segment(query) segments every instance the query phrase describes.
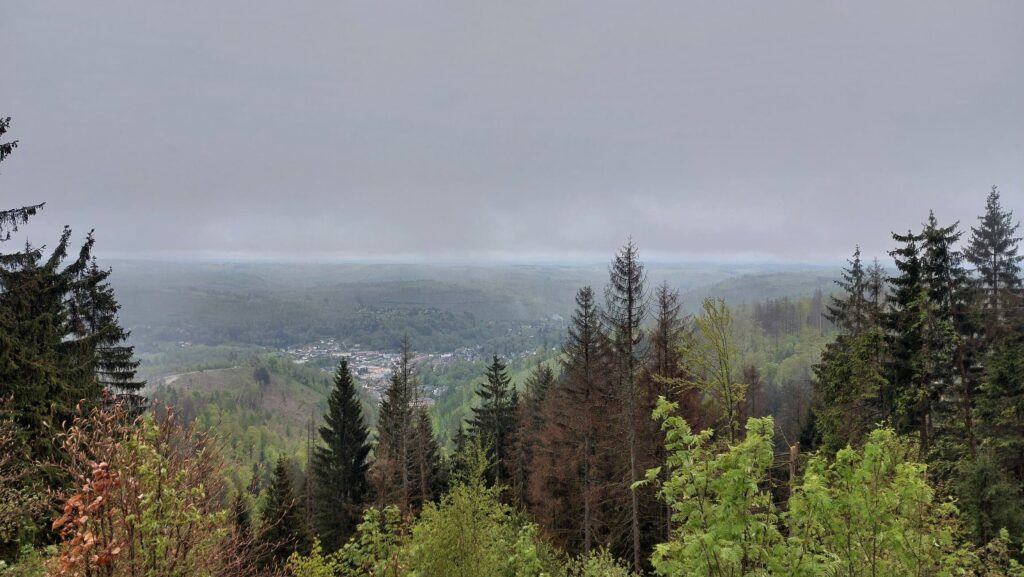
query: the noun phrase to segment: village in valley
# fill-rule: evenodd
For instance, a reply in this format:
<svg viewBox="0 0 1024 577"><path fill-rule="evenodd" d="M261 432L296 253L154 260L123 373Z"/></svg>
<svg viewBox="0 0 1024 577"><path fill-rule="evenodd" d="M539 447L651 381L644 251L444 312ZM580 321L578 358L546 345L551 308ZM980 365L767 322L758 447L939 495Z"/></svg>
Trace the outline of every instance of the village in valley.
<svg viewBox="0 0 1024 577"><path fill-rule="evenodd" d="M308 364L320 367L325 371L333 371L338 361L343 358L348 361L351 370L366 390L379 399L388 384L394 368L399 363L400 353L395 351L364 350L360 344L348 344L333 338L327 338L311 344L282 349L282 352L298 364ZM484 359L486 355L483 345L472 347L461 347L450 352L436 353L414 353L412 363L419 371L436 370L455 363L476 362ZM425 389L428 402L440 395L443 390Z"/></svg>

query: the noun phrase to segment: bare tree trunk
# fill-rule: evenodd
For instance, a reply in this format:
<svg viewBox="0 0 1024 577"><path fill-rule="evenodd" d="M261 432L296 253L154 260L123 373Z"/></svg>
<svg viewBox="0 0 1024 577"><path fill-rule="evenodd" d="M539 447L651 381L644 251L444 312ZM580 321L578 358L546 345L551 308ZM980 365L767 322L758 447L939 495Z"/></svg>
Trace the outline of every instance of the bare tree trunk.
<svg viewBox="0 0 1024 577"><path fill-rule="evenodd" d="M633 554L633 565L634 571L641 572L641 541L639 521L639 496L637 491L631 488L639 479L637 472L636 438L635 425L630 428L629 440L630 462L630 483L632 518L631 522L632 530Z"/></svg>
<svg viewBox="0 0 1024 577"><path fill-rule="evenodd" d="M591 444L591 433L588 429L585 444L585 449L583 465L584 473L584 553L589 555L592 547L591 514L591 500L592 496L590 464Z"/></svg>

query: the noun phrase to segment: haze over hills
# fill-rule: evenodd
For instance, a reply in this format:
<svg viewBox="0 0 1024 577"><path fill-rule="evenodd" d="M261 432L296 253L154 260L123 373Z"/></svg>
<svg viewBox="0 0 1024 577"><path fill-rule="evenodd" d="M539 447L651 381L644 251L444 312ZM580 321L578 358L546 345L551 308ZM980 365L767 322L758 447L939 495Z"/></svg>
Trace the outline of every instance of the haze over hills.
<svg viewBox="0 0 1024 577"><path fill-rule="evenodd" d="M442 348L478 344L483 326L510 326L518 323L559 322L571 313L575 291L586 284L600 290L607 278L607 264L569 265L554 264L480 265L421 264L196 262L122 260L110 262L116 273L112 278L122 302L121 318L142 350L163 342L185 341L210 345L243 344L284 347L322 338L372 339L374 331L390 325L387 316L421 317L434 323L429 333L440 332L439 320L456 330L437 346ZM808 296L818 290L830 292L839 267L779 263L683 264L651 263L648 274L651 287L664 282L681 292L685 311L696 311L705 296L721 297L736 305L767 298ZM436 348L430 335L419 335L416 321L406 327L425 349ZM391 334L388 348L394 348L398 334ZM468 341L459 342L461 330Z"/></svg>

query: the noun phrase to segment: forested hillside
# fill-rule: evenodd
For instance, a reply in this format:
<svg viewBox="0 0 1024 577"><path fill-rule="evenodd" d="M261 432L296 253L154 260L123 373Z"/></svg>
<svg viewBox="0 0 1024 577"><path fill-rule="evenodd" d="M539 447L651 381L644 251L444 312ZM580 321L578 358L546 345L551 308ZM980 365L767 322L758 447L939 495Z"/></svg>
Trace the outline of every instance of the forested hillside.
<svg viewBox="0 0 1024 577"><path fill-rule="evenodd" d="M8 245L10 234L31 225L43 204L0 211L0 575L105 576L481 577L778 576L1023 576L1024 548L1024 302L1018 222L994 186L970 228L927 214L920 227L892 236L891 268L855 251L832 288L824 271L797 289L778 277L740 277L750 291L731 303L714 292L689 305L669 275L655 279L632 238L617 251L599 278L543 296L526 295L490 316L473 308L476 297L488 302L521 289L511 283L486 296L427 278L398 300L388 283L340 291L293 286L238 293L239 284L268 282L253 276L233 277L230 290L211 285L165 287L178 320L162 328L154 318L138 325L162 344L137 355L122 319L114 272L97 262L91 232L77 244L68 228L53 247ZM351 329L361 342L339 345L326 332L339 325L357 326L362 311L374 311L372 329ZM508 337L508 327L523 327L522 310L563 320ZM0 140L0 162L15 151L17 142ZM487 341L476 348L464 344L479 334ZM484 331L481 326L503 326L504 336Z"/></svg>

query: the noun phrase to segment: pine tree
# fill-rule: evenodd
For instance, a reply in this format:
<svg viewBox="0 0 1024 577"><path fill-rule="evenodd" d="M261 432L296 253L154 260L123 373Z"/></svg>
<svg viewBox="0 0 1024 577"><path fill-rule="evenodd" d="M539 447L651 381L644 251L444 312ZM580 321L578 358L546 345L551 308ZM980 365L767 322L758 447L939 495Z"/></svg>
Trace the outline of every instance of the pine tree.
<svg viewBox="0 0 1024 577"><path fill-rule="evenodd" d="M287 459L282 456L278 460L274 468L270 484L267 491L266 504L262 517L263 522L260 537L265 553L262 561L264 566L282 566L293 552L307 553L311 544L309 535L293 485Z"/></svg>
<svg viewBox="0 0 1024 577"><path fill-rule="evenodd" d="M984 330L990 340L1003 336L1007 329L1006 323L1010 305L1019 304L1019 291L1022 285L1020 264L1024 255L1018 255L1018 246L1021 238L1016 236L1020 224L1013 221L1013 213L1002 208L999 190L994 185L987 198L985 214L979 217L979 227L972 227L971 237L964 251L964 257L974 268L976 286L983 295L984 305Z"/></svg>
<svg viewBox="0 0 1024 577"><path fill-rule="evenodd" d="M479 406L472 408L473 415L469 422L469 433L490 447L492 462L491 480L497 484L502 484L506 481L510 454L516 431L519 400L517 390L512 384L505 364L497 355L493 355L492 361L486 371L486 382L481 385L477 392Z"/></svg>
<svg viewBox="0 0 1024 577"><path fill-rule="evenodd" d="M329 552L337 550L354 532L361 518L361 507L369 494L368 469L367 457L370 451L368 440L369 433L365 424L361 406L347 360L342 359L336 370L333 389L328 399L328 406L323 425L319 431L323 444L315 447L311 467L315 490L316 509L314 515L318 535Z"/></svg>
<svg viewBox="0 0 1024 577"><path fill-rule="evenodd" d="M647 315L647 296L645 292L646 273L639 259L638 249L631 238L615 257L609 269L609 284L606 290L605 318L609 331L610 351L621 400L622 414L622 437L625 444L624 451L628 460L626 486L631 487L642 478L644 467L641 461L639 431L641 420L648 417L642 414L643 396L640 391L638 378L643 358L642 346L644 342L642 327ZM640 497L636 491L629 490L629 517L632 565L635 571L642 570L643 549L641 540Z"/></svg>

